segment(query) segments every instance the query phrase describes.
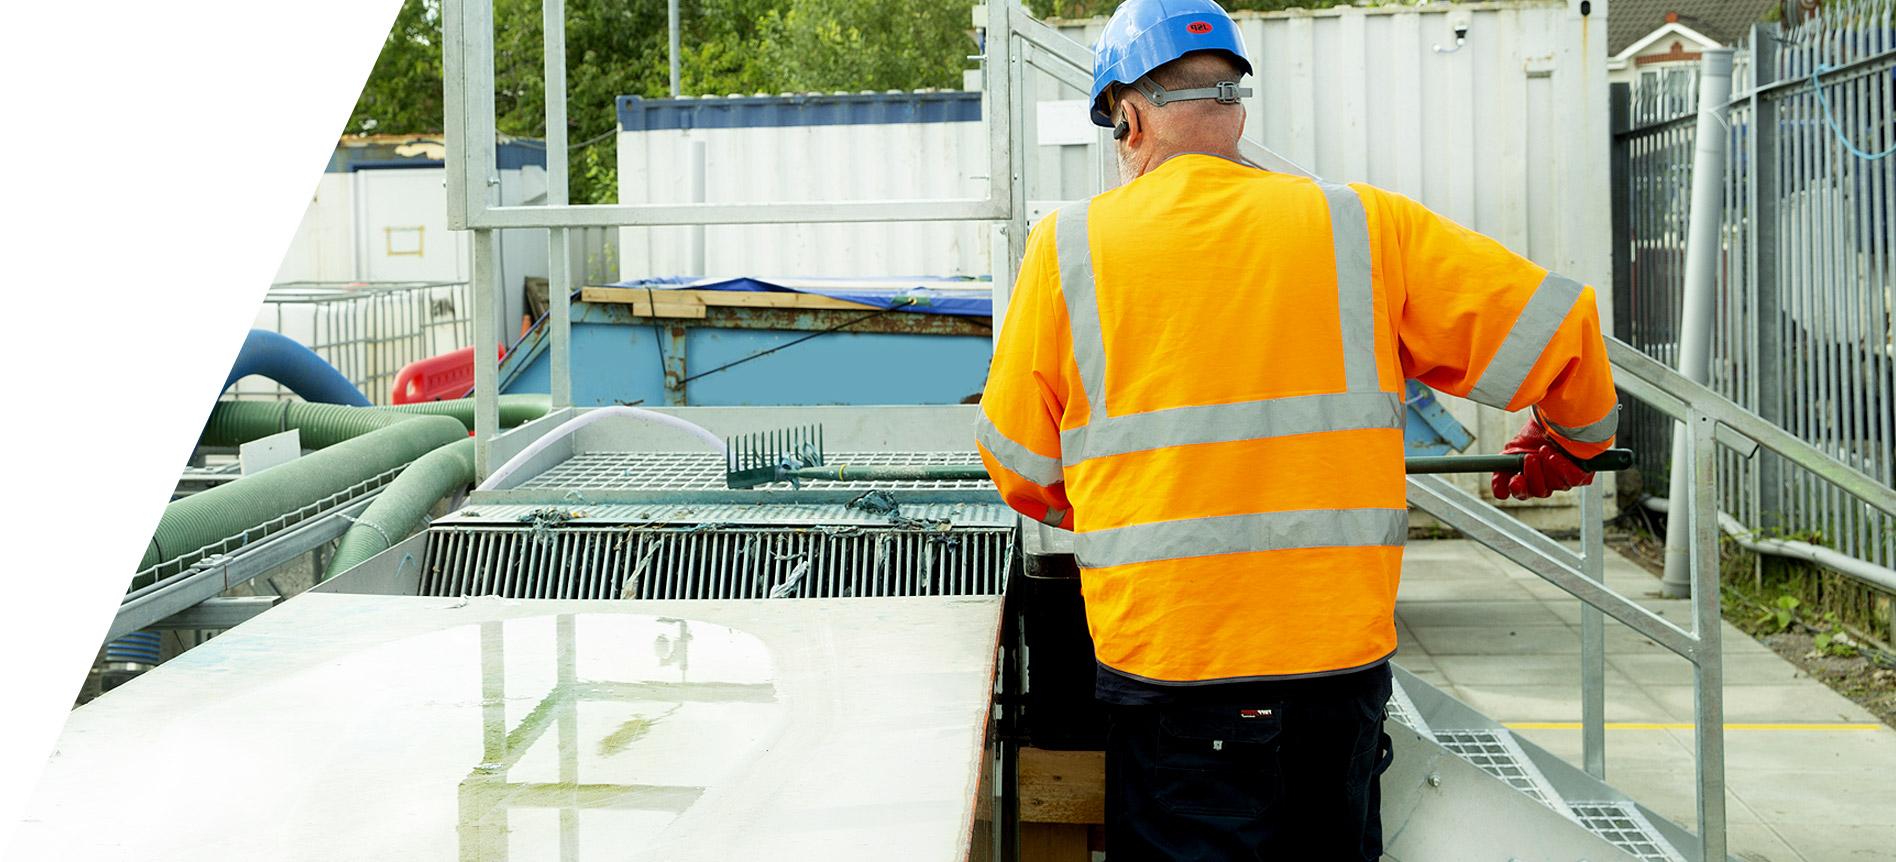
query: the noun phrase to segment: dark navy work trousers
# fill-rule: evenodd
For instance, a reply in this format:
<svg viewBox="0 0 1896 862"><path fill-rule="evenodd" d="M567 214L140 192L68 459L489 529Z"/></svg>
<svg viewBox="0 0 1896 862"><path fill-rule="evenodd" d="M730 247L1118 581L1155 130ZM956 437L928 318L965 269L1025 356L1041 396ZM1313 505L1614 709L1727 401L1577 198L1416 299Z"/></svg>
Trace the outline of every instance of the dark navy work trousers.
<svg viewBox="0 0 1896 862"><path fill-rule="evenodd" d="M1387 665L1333 682L1254 683L1231 687L1226 698L1213 685L1177 702L1113 707L1106 756L1106 853L1110 862L1295 860L1299 862L1376 862L1382 855L1379 778L1391 761L1390 740L1382 729L1391 683Z"/></svg>

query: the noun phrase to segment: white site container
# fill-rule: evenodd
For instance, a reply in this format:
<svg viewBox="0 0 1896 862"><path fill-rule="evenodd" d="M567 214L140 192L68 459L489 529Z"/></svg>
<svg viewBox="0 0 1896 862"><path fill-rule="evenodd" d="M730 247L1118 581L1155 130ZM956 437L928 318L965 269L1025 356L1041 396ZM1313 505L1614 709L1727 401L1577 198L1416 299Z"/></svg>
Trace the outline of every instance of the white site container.
<svg viewBox="0 0 1896 862"><path fill-rule="evenodd" d="M988 190L986 138L980 119L980 93L955 91L910 92L648 100L623 96L619 101L619 197L621 203L676 203L692 201L691 148L695 140L705 144L705 199L713 203L740 203L979 198ZM676 275L971 276L988 274L987 225L969 222L763 225L620 229L620 278ZM704 231L705 273L694 272L690 238L694 230Z"/></svg>

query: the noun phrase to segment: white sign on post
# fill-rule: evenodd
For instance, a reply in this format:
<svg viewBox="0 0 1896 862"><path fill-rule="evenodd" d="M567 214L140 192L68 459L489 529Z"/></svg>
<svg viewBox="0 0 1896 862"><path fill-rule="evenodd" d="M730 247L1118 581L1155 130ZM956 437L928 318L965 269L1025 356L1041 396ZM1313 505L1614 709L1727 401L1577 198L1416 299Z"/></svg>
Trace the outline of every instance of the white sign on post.
<svg viewBox="0 0 1896 862"><path fill-rule="evenodd" d="M239 460L242 475L248 476L293 460L301 456L300 435L296 428L239 445Z"/></svg>

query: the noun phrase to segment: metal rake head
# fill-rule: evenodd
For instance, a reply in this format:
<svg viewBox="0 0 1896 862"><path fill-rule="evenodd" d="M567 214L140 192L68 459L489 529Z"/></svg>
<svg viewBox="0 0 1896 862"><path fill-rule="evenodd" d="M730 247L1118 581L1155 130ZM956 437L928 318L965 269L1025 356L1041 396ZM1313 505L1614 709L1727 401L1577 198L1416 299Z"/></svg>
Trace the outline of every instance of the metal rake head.
<svg viewBox="0 0 1896 862"><path fill-rule="evenodd" d="M821 425L810 425L730 437L727 441L727 488L747 489L778 481L796 481L789 472L800 468L823 466L823 438Z"/></svg>

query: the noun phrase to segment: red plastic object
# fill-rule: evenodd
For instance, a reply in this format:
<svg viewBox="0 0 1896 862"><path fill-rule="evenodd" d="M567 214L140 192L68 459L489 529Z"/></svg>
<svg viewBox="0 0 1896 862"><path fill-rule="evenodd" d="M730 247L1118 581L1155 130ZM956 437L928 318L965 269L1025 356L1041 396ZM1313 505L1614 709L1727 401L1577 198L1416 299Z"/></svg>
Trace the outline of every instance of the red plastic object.
<svg viewBox="0 0 1896 862"><path fill-rule="evenodd" d="M416 361L404 367L396 376L393 387L392 403L402 404L464 398L474 384L474 347L470 347ZM504 360L506 351L503 346L499 351L499 358Z"/></svg>

